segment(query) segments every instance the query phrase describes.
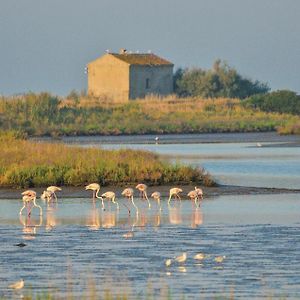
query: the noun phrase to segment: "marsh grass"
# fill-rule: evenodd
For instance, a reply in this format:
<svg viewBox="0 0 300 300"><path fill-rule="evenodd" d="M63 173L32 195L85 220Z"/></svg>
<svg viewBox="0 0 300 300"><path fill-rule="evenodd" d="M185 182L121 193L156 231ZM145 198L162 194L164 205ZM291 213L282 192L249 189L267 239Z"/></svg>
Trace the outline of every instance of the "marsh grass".
<svg viewBox="0 0 300 300"><path fill-rule="evenodd" d="M75 99L69 98L58 98L46 93L39 94L28 94L18 97L0 98L0 128L4 130L21 130L32 136L50 135L54 136L65 135L94 135L98 134L105 135L133 134L190 133L231 132L268 131L299 121L299 117L286 114L264 112L246 106L238 99L221 98L211 99L204 99L197 97L178 98L174 95L164 97L152 96L127 102L117 103L105 98L96 98L81 96Z"/></svg>
<svg viewBox="0 0 300 300"><path fill-rule="evenodd" d="M1 150L0 157L0 186L25 188L51 185L66 186L81 186L88 183L97 182L102 186L111 185L117 186L142 182L150 185L173 184L177 183L186 184L194 182L200 184L215 185L215 183L210 175L200 168L182 165L178 163L173 164L159 158L156 154L146 151L131 150L123 149L119 150L87 149L76 147L71 147L61 144L34 142L21 139L17 139L10 133L0 135Z"/></svg>

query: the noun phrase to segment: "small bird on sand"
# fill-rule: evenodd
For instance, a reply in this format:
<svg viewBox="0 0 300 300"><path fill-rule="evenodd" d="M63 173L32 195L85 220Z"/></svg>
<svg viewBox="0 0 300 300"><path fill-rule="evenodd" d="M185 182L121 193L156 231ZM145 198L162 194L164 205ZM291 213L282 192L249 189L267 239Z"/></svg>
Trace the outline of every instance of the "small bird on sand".
<svg viewBox="0 0 300 300"><path fill-rule="evenodd" d="M182 254L182 255L175 258L175 262L176 261L180 263L184 263L186 261L187 257L187 253L185 252L183 253Z"/></svg>
<svg viewBox="0 0 300 300"><path fill-rule="evenodd" d="M23 247L28 246L24 243L23 242L19 243L14 245L14 246Z"/></svg>
<svg viewBox="0 0 300 300"><path fill-rule="evenodd" d="M195 255L194 258L196 260L202 260L206 257L205 256L203 253L199 253Z"/></svg>
<svg viewBox="0 0 300 300"><path fill-rule="evenodd" d="M165 264L168 268L172 263L172 259L168 259L165 261Z"/></svg>
<svg viewBox="0 0 300 300"><path fill-rule="evenodd" d="M227 256L218 256L216 257L215 257L214 261L218 263L222 263L226 257Z"/></svg>
<svg viewBox="0 0 300 300"><path fill-rule="evenodd" d="M8 288L13 289L22 289L24 287L24 283L25 283L23 279L21 279L21 280L9 285Z"/></svg>

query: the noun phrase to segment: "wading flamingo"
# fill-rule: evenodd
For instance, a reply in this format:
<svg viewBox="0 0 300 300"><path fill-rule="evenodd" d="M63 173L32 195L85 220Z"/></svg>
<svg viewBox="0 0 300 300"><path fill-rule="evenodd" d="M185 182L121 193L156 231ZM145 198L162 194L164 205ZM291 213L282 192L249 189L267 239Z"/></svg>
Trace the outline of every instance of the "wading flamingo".
<svg viewBox="0 0 300 300"><path fill-rule="evenodd" d="M191 200L193 200L197 208L199 206L197 200L199 200L198 198L198 194L196 190L194 190L190 191L187 195Z"/></svg>
<svg viewBox="0 0 300 300"><path fill-rule="evenodd" d="M104 198L112 201L112 203L116 204L117 208L118 209L119 209L119 205L118 202L115 201L116 196L114 192L110 191L108 191L101 195L102 199L104 196ZM102 210L103 209L104 211L105 207L104 209L104 203L102 202L103 204Z"/></svg>
<svg viewBox="0 0 300 300"><path fill-rule="evenodd" d="M180 194L183 190L179 188L175 187L176 188L171 188L169 192L169 196L168 203L169 204L172 197L172 196L176 196L174 197L181 200L181 199L179 195L179 192Z"/></svg>
<svg viewBox="0 0 300 300"><path fill-rule="evenodd" d="M19 214L21 215L24 208L26 207L27 209L27 214L29 215L31 214L32 206L28 211L28 205L32 202L35 207L39 208L40 212L40 215L42 215L42 208L38 205L37 205L35 201L36 201L36 192L32 190L27 190L22 193L23 206L20 211Z"/></svg>
<svg viewBox="0 0 300 300"><path fill-rule="evenodd" d="M133 200L133 196L134 192L132 188L127 188L123 190L121 194L125 197L129 199L127 200L131 200L132 203L135 208L137 213L138 213L138 208L135 204ZM126 206L128 210L129 214L130 214L130 209Z"/></svg>
<svg viewBox="0 0 300 300"><path fill-rule="evenodd" d="M43 191L42 196L41 194L41 199L48 202L47 203L48 205L50 201L54 199L54 193L50 191Z"/></svg>
<svg viewBox="0 0 300 300"><path fill-rule="evenodd" d="M140 183L142 184L138 184L136 187L136 190L137 188L140 192L140 196L142 199L146 199L148 202L148 206L150 210L151 206L151 205L147 195L146 189L147 191L147 185Z"/></svg>
<svg viewBox="0 0 300 300"><path fill-rule="evenodd" d="M157 201L159 206L159 210L162 210L160 202L160 198L161 196L160 192L155 191L157 192L153 192L151 195L152 198Z"/></svg>
<svg viewBox="0 0 300 300"><path fill-rule="evenodd" d="M55 193L56 192L63 190L59 187L55 186L50 186L48 187L47 187L46 191L51 192L52 192L55 198L55 199L57 203L57 197Z"/></svg>
<svg viewBox="0 0 300 300"><path fill-rule="evenodd" d="M85 188L85 190L92 190L93 192L93 202L95 202L95 198L98 198L102 200L102 208L104 207L103 198L99 196L98 195L98 194L100 190L100 185L97 183L92 183L88 185Z"/></svg>
<svg viewBox="0 0 300 300"><path fill-rule="evenodd" d="M198 199L203 199L203 190L202 189L197 187L198 186L195 186L195 190L197 193Z"/></svg>

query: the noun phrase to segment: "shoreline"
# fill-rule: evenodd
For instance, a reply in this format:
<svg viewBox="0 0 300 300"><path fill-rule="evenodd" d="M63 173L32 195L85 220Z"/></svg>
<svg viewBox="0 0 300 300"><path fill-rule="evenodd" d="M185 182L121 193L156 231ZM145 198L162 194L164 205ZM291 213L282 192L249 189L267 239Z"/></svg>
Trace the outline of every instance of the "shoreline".
<svg viewBox="0 0 300 300"><path fill-rule="evenodd" d="M222 196L227 195L248 195L271 194L281 194L300 193L300 189L273 188L255 187L238 186L230 185L219 185L215 187L202 187L204 194L204 199L207 198ZM58 193L58 198L87 198L87 199L91 197L91 192L84 189L84 186L80 187L68 187L62 187L62 191ZM21 199L21 194L25 189L0 188L0 200L7 199ZM148 186L148 195L155 191L159 191L163 197L169 197L169 189L177 185L163 185L161 186ZM100 194L109 191L114 191L118 197L120 197L122 190L128 187L134 188L134 186L114 187L106 186L100 189ZM192 190L194 190L194 185L184 185L179 187L183 189L182 196L182 200L188 200L187 193ZM33 188L40 196L45 189L45 188ZM136 198L139 192L135 189L135 196ZM37 199L39 199L38 195Z"/></svg>

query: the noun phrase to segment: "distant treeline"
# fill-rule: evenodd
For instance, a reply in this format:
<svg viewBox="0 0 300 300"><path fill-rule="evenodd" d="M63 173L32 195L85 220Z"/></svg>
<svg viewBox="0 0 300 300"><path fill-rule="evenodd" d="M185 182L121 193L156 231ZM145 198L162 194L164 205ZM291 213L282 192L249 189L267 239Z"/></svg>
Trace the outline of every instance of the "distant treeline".
<svg viewBox="0 0 300 300"><path fill-rule="evenodd" d="M119 150L85 149L77 147L70 147L62 144L42 143L38 143L16 138L12 132L0 133L0 141L1 145L0 158L0 187L16 187L23 188L47 186L51 185L66 186L82 186L92 182L99 182L101 186L114 185L132 185L142 181L150 185L173 184L188 184L192 183L207 186L212 186L216 184L210 175L204 170L200 168L169 163L160 159L157 155L147 151L129 150Z"/></svg>
<svg viewBox="0 0 300 300"><path fill-rule="evenodd" d="M243 99L256 94L266 94L270 89L266 83L262 83L258 81L254 81L239 74L235 68L230 67L227 63L217 59L213 65L212 69L206 70L199 68L193 68L179 69L175 72L174 79L174 90L176 94L182 97L192 96L206 98L216 98L220 97L231 98L236 98Z"/></svg>
<svg viewBox="0 0 300 300"><path fill-rule="evenodd" d="M207 99L196 97L179 98L175 96L161 98L155 96L140 100L130 101L126 103L113 103L105 101L103 99L83 97L76 94L63 99L47 93L34 94L31 93L16 97L0 98L0 130L14 130L21 131L30 136L38 136L47 135L51 136L70 135L97 135L141 134L186 133L232 132L269 131L286 128L286 126L299 123L299 116L283 113L279 110L275 112L263 112L259 104L252 104L251 99L247 100L231 99L227 98Z"/></svg>

